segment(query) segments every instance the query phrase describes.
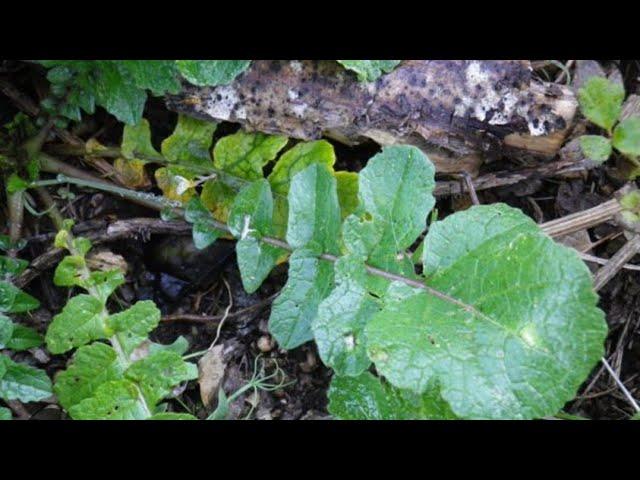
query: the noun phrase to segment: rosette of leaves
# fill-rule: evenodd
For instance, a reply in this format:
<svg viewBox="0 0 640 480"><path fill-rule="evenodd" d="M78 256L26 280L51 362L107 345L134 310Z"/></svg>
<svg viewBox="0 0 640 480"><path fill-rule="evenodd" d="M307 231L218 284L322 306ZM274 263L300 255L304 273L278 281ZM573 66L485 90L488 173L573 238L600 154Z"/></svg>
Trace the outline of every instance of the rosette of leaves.
<svg viewBox="0 0 640 480"><path fill-rule="evenodd" d="M161 401L171 396L174 389L182 383L197 378L197 366L183 360L182 356L189 346L182 337L171 345L162 345L151 342L147 336L159 324L160 312L152 301L139 301L123 311L113 314L107 309L107 301L112 294L125 280L121 270L90 271L85 258L92 245L88 239L80 237L74 238L70 232L71 223L57 233L55 244L58 248L65 248L70 252L55 269L54 282L58 286L82 288L86 292L71 298L60 313L53 318L45 337L48 350L55 354L61 354L77 348L67 369L57 376L53 388L60 403L73 419L178 419L195 418L187 414L166 412L167 404Z"/></svg>
<svg viewBox="0 0 640 480"><path fill-rule="evenodd" d="M599 77L593 77L577 92L581 111L588 120L605 131L607 135L585 135L580 137L581 147L586 157L597 163L603 163L610 157L614 148L635 166L637 171L640 166L640 116L635 115L621 120L622 105L625 95L624 88L620 85L605 78ZM638 176L636 171L631 177Z"/></svg>
<svg viewBox="0 0 640 480"><path fill-rule="evenodd" d="M0 255L0 351L22 351L39 346L43 343L41 335L33 329L12 320L8 315L25 313L38 308L40 304L37 299L13 285L11 279L24 271L28 264L25 260ZM22 402L28 402L44 400L52 395L51 382L44 371L30 366L13 361L9 356L0 353L0 400L18 400ZM11 245L8 236L0 236L0 249L10 249ZM11 412L6 408L0 406L0 419L11 419Z"/></svg>
<svg viewBox="0 0 640 480"><path fill-rule="evenodd" d="M96 105L104 108L119 120L132 126L141 119L148 92L157 97L168 93L174 94L179 93L183 79L195 85L206 86L227 85L250 65L250 60L43 60L38 62L48 68L47 77L51 84L51 95L42 103L45 110L72 120L81 120L81 110L90 114L94 113Z"/></svg>
<svg viewBox="0 0 640 480"><path fill-rule="evenodd" d="M358 203L356 211L342 221L336 180L327 165L313 162L293 176L288 191L288 223L285 238L291 253L287 283L273 304L268 328L283 348L291 349L314 338L323 362L336 371L330 391L330 410L337 418L536 418L555 414L570 400L601 356L607 331L603 313L598 307L589 271L574 251L552 241L526 214L503 204L471 207L430 225L423 241L422 274L417 274L406 250L422 236L433 204L434 166L416 147L391 146L372 158L358 176ZM254 290L274 266L273 215L273 184L261 178L239 192L231 208L229 227L238 240L237 254L244 285ZM379 377L368 373L374 365Z"/></svg>

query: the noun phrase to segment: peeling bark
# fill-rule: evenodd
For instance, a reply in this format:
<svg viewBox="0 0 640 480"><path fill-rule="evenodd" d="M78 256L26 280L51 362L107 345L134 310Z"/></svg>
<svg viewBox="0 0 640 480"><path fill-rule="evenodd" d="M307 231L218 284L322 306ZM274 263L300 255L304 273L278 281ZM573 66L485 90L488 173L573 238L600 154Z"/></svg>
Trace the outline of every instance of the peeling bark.
<svg viewBox="0 0 640 480"><path fill-rule="evenodd" d="M258 60L230 85L211 88L186 86L180 94L166 97L167 106L174 111L212 121L240 122L247 130L286 135L297 139L312 140L324 135L348 144L356 144L370 138L380 144L409 143L422 148L431 158L440 172L474 172L482 161L490 160L506 154L548 158L555 155L573 121L577 104L573 92L564 86L534 80L529 61L413 60L404 62L392 72L371 83L359 83L353 74L332 61L268 61Z"/></svg>

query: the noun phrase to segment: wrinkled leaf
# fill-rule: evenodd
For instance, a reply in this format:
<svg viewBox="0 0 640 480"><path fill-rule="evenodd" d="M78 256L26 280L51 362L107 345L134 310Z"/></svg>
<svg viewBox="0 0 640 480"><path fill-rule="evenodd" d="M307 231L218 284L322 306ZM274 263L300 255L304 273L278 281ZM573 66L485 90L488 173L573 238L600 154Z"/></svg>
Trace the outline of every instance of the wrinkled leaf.
<svg viewBox="0 0 640 480"><path fill-rule="evenodd" d="M488 206L478 206L452 215L443 221L432 225L425 241L424 260L428 286L447 296L419 290L397 302L387 302L383 310L374 316L365 329L368 341L368 352L378 371L395 386L423 393L434 380L441 384L443 397L457 415L466 418L536 418L555 414L571 398L603 353L603 345L607 330L603 313L597 307L590 272L574 251L558 244L540 232L534 222L519 211L500 204Z"/></svg>
<svg viewBox="0 0 640 480"><path fill-rule="evenodd" d="M282 348L291 349L313 339L311 324L317 314L320 303L329 293L333 286L333 265L329 262L318 259L309 250L296 250L289 259L289 269L287 282L273 304L269 320L269 330Z"/></svg>
<svg viewBox="0 0 640 480"><path fill-rule="evenodd" d="M8 343L12 337L14 330L14 325L10 318L0 314L0 349L7 348Z"/></svg>
<svg viewBox="0 0 640 480"><path fill-rule="evenodd" d="M226 85L230 83L241 73L248 68L251 60L177 60L176 63L179 70L184 77L192 84L200 86L209 86Z"/></svg>
<svg viewBox="0 0 640 480"><path fill-rule="evenodd" d="M97 388L93 396L83 400L69 409L69 413L72 418L78 420L138 420L150 418L151 413L140 397L138 389L132 382L125 380L116 380L104 383Z"/></svg>
<svg viewBox="0 0 640 480"><path fill-rule="evenodd" d="M125 372L125 377L138 384L146 400L149 405L155 405L163 398L169 395L174 387L182 382L197 378L198 374L196 365L184 361L180 354L167 350L153 352L148 356L132 364Z"/></svg>
<svg viewBox="0 0 640 480"><path fill-rule="evenodd" d="M22 351L37 347L43 344L44 340L43 336L33 329L19 324L14 324L12 335L5 347L15 351Z"/></svg>
<svg viewBox="0 0 640 480"><path fill-rule="evenodd" d="M216 144L213 151L214 163L215 167L231 175L251 181L262 179L264 166L275 159L278 154L286 145L288 141L288 137L258 133L249 133L239 130L237 133L223 137Z"/></svg>
<svg viewBox="0 0 640 480"><path fill-rule="evenodd" d="M605 129L610 132L618 118L620 114L624 97L624 88L620 85L605 78L601 77L591 77L578 92L578 97L581 110L585 117L593 123Z"/></svg>
<svg viewBox="0 0 640 480"><path fill-rule="evenodd" d="M7 400L18 400L22 402L40 401L51 396L52 392L51 382L44 371L35 368L30 366L14 362L6 356L0 355L0 363L3 363L5 370L4 375L0 375L0 398Z"/></svg>
<svg viewBox="0 0 640 480"><path fill-rule="evenodd" d="M91 397L99 386L109 381L117 380L122 378L123 370L112 347L102 343L97 342L90 345L80 347L75 353L72 361L68 368L57 376L54 387L54 391L61 405L67 410L87 398Z"/></svg>
<svg viewBox="0 0 640 480"><path fill-rule="evenodd" d="M54 354L64 353L72 348L81 346L93 340L108 338L112 333L106 322L108 316L101 301L91 296L84 294L80 294L70 299L61 312L54 317L46 333L45 340L49 351Z"/></svg>
<svg viewBox="0 0 640 480"><path fill-rule="evenodd" d="M610 157L612 150L611 142L605 137L597 135L585 135L580 137L580 144L583 152L586 157L596 163L603 163Z"/></svg>
<svg viewBox="0 0 640 480"><path fill-rule="evenodd" d="M35 298L6 281L0 281L0 313L21 313L36 309L40 306L39 301Z"/></svg>
<svg viewBox="0 0 640 480"><path fill-rule="evenodd" d="M125 354L128 355L145 340L150 332L156 328L160 320L160 312L153 301L149 300L137 301L131 308L110 316L108 322L118 338Z"/></svg>
<svg viewBox="0 0 640 480"><path fill-rule="evenodd" d="M346 420L406 420L433 419L443 420L456 418L450 408L440 396L437 388L432 386L422 396L406 390L397 389L366 372L357 377L350 377L334 376L329 390L329 412L336 418Z"/></svg>

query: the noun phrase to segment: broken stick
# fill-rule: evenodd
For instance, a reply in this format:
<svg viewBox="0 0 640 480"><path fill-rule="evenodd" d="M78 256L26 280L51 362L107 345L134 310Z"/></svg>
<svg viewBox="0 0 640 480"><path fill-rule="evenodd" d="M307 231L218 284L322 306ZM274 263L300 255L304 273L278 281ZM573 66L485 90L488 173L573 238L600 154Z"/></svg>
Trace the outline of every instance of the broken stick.
<svg viewBox="0 0 640 480"><path fill-rule="evenodd" d="M439 172L466 172L475 174L481 163L507 153L517 156L550 158L555 155L572 125L577 103L571 89L558 85L539 81L533 78L529 61L421 60L404 61L393 71L370 83L359 83L355 75L333 61L273 61L257 60L230 85L214 87L186 86L180 94L166 97L167 108L188 115L212 121L240 122L247 130L286 135L297 139L310 140L326 136L350 145L371 139L382 145L401 143L416 145L428 154Z"/></svg>

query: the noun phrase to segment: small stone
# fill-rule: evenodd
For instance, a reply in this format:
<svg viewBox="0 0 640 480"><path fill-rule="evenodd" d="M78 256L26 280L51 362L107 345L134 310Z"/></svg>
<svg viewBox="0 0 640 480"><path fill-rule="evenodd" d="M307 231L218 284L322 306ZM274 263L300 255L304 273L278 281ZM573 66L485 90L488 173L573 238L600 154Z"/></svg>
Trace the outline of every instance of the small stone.
<svg viewBox="0 0 640 480"><path fill-rule="evenodd" d="M259 338L257 342L257 346L260 351L264 353L270 352L273 348L274 347L274 343L270 336L268 335L264 335Z"/></svg>

